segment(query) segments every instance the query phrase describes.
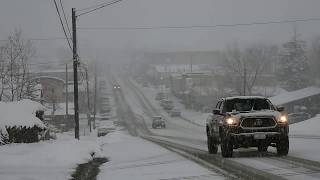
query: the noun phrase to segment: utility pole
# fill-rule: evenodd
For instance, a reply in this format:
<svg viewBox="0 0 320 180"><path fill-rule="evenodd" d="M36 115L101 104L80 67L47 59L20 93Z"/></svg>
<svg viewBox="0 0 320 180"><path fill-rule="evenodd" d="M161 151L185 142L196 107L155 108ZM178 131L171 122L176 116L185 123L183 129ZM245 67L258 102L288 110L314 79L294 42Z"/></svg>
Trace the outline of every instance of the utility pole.
<svg viewBox="0 0 320 180"><path fill-rule="evenodd" d="M97 71L96 73L97 69L96 64L95 65L94 80L94 110L93 114L94 112L93 123L93 129L97 128L96 127L96 122L95 124L96 116L96 107L97 101L96 103L97 99Z"/></svg>
<svg viewBox="0 0 320 180"><path fill-rule="evenodd" d="M247 82L246 83L247 78L247 74L246 63L244 63L244 72L243 87L243 96L247 95L246 94L246 90Z"/></svg>
<svg viewBox="0 0 320 180"><path fill-rule="evenodd" d="M89 126L90 132L92 131L91 128L91 113L90 102L90 98L89 85L88 70L86 67L84 67L86 75L86 79L87 93L87 105L89 117Z"/></svg>
<svg viewBox="0 0 320 180"><path fill-rule="evenodd" d="M68 118L68 67L66 63L66 75L65 76L66 80L65 83L66 81L65 85L65 89L66 95L65 96L66 100L65 98L66 104L66 118Z"/></svg>
<svg viewBox="0 0 320 180"><path fill-rule="evenodd" d="M193 61L192 63L193 59L192 53L191 51L190 60L190 70L192 74L193 68Z"/></svg>
<svg viewBox="0 0 320 180"><path fill-rule="evenodd" d="M72 8L72 31L73 49L73 60L74 82L74 112L75 130L75 138L79 140L80 139L79 134L79 115L78 96L78 70L77 72L78 64L77 46L76 23L76 19L75 8Z"/></svg>

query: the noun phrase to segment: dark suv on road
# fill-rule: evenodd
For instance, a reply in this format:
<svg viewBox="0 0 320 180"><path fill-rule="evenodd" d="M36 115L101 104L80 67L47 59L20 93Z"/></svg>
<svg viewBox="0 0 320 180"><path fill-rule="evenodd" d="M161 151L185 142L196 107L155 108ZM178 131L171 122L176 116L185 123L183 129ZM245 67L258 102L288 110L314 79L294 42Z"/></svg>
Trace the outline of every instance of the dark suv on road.
<svg viewBox="0 0 320 180"><path fill-rule="evenodd" d="M288 119L283 107L275 107L267 98L258 96L238 96L236 97L229 97L221 99L217 104L212 114L209 115L206 121L207 142L209 153L217 153L219 144L221 144L221 152L223 157L232 157L233 150L242 147L246 148L253 147L257 147L260 152L267 151L268 146L276 147L278 155L287 155L289 150L289 141L288 134L289 132Z"/></svg>

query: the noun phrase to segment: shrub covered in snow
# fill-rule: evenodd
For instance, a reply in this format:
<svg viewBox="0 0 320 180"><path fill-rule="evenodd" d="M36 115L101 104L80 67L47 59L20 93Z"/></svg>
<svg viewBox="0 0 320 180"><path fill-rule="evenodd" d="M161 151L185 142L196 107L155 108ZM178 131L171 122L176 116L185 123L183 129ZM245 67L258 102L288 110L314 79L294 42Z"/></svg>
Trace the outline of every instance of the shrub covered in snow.
<svg viewBox="0 0 320 180"><path fill-rule="evenodd" d="M8 102L0 102L0 132L1 136L0 140L0 144L11 143L29 143L39 141L38 134L46 128L45 124L38 118L36 116L40 110L44 110L44 107L39 103L29 100L20 100L22 101Z"/></svg>

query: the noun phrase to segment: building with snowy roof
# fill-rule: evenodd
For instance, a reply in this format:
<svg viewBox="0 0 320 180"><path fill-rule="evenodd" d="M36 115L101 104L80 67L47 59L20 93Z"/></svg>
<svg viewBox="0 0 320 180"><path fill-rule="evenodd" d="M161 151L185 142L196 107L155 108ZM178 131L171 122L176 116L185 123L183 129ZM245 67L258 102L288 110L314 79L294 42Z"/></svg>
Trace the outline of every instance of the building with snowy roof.
<svg viewBox="0 0 320 180"><path fill-rule="evenodd" d="M308 87L302 89L290 92L281 93L281 94L274 96L270 98L273 104L278 105L284 106L289 113L301 112L302 111L310 113L311 115L315 115L319 113L320 111L319 106L320 108L320 88L316 87Z"/></svg>

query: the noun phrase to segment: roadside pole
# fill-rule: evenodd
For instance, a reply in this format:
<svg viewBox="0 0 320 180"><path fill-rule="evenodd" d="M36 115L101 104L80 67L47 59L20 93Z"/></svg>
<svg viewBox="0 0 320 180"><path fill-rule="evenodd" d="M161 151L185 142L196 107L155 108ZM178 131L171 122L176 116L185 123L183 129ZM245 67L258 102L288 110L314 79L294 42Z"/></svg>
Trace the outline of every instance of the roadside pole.
<svg viewBox="0 0 320 180"><path fill-rule="evenodd" d="M96 118L96 111L97 113L96 108L97 101L96 103L97 99L97 71L96 73L97 69L96 65L95 63L95 67L94 80L94 110L93 125L93 129L97 128L96 127L96 120L95 122Z"/></svg>
<svg viewBox="0 0 320 180"><path fill-rule="evenodd" d="M66 72L65 79L66 77L65 86L66 86L65 88L66 96L65 94L66 102L66 117L68 120L68 66L66 63Z"/></svg>
<svg viewBox="0 0 320 180"><path fill-rule="evenodd" d="M75 8L72 8L72 27L73 53L73 60L74 82L74 112L75 130L75 138L79 140L80 139L79 134L79 116L78 97L78 71L77 73L78 64L77 45L76 25L76 21Z"/></svg>
<svg viewBox="0 0 320 180"><path fill-rule="evenodd" d="M91 121L91 113L90 102L90 98L89 85L88 70L85 66L86 78L87 94L87 105L89 117L89 126L90 132L92 132Z"/></svg>

